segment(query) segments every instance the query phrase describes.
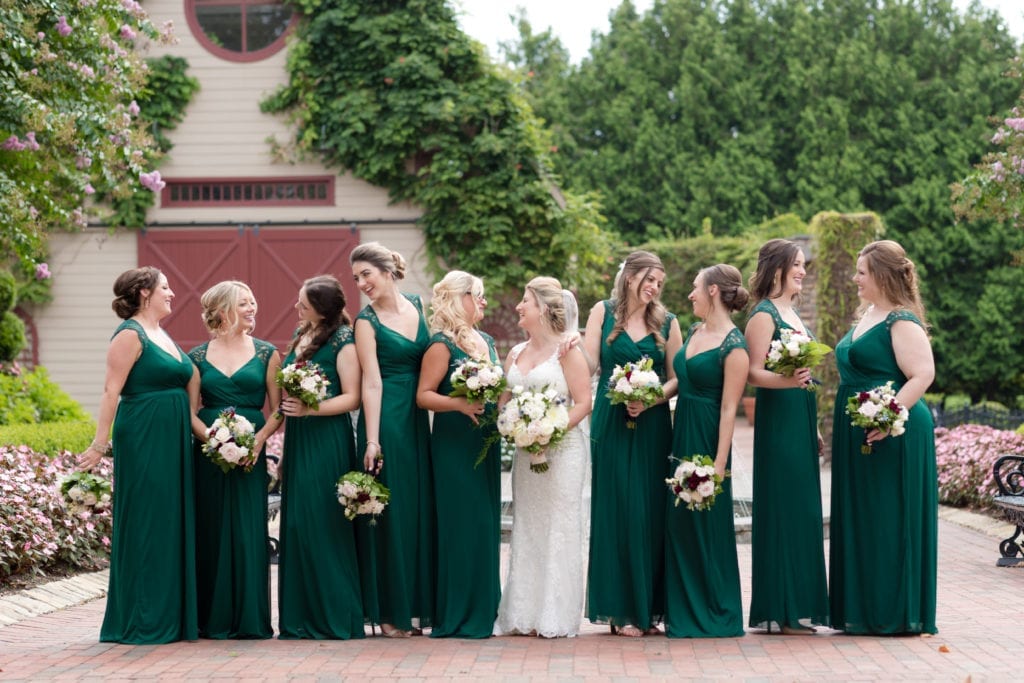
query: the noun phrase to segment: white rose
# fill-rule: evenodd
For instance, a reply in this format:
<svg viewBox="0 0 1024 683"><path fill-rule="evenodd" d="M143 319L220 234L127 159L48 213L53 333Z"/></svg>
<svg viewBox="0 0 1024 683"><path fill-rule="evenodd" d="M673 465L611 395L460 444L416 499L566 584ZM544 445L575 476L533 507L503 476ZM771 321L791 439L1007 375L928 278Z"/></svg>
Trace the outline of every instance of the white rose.
<svg viewBox="0 0 1024 683"><path fill-rule="evenodd" d="M698 485L696 491L703 498L707 498L713 495L715 491L715 485L713 481L709 480L705 480Z"/></svg>
<svg viewBox="0 0 1024 683"><path fill-rule="evenodd" d="M470 378L466 381L466 385L468 389L476 391L481 388L481 382L478 375Z"/></svg>
<svg viewBox="0 0 1024 683"><path fill-rule="evenodd" d="M880 410L880 406L877 404L869 401L864 403L859 407L858 412L862 415L873 420Z"/></svg>
<svg viewBox="0 0 1024 683"><path fill-rule="evenodd" d="M72 487L67 491L67 495L69 499L75 502L80 502L83 500L84 494L81 488L77 485Z"/></svg>
<svg viewBox="0 0 1024 683"><path fill-rule="evenodd" d="M213 438L217 440L217 442L221 443L226 442L231 440L232 436L230 431L225 427L219 427Z"/></svg>
<svg viewBox="0 0 1024 683"><path fill-rule="evenodd" d="M227 443L222 445L219 451L221 457L224 461L232 464L236 464L244 457L248 454L248 449L243 448L233 443Z"/></svg>
<svg viewBox="0 0 1024 683"><path fill-rule="evenodd" d="M300 388L305 391L313 393L317 391L318 387L318 382L316 377L310 376L302 379L299 384Z"/></svg>
<svg viewBox="0 0 1024 683"><path fill-rule="evenodd" d="M689 503L693 500L693 495L688 489L684 488L680 491L679 496L684 502Z"/></svg>
<svg viewBox="0 0 1024 683"><path fill-rule="evenodd" d="M514 439L516 447L524 448L532 444L534 439L524 430L519 430L514 435Z"/></svg>
<svg viewBox="0 0 1024 683"><path fill-rule="evenodd" d="M370 505L370 514L379 514L383 512L385 508L385 504L377 500L373 500Z"/></svg>
<svg viewBox="0 0 1024 683"><path fill-rule="evenodd" d="M677 475L681 478L687 478L696 472L696 464L692 461L687 460L682 463L677 470Z"/></svg>
<svg viewBox="0 0 1024 683"><path fill-rule="evenodd" d="M790 341L784 345L785 349L790 356L798 356L800 352L800 346L798 342L794 341Z"/></svg>
<svg viewBox="0 0 1024 683"><path fill-rule="evenodd" d="M633 387L629 380L623 377L615 384L614 391L617 393L627 395L631 394Z"/></svg>
<svg viewBox="0 0 1024 683"><path fill-rule="evenodd" d="M237 433L242 434L251 434L255 431L253 423L246 418L240 415L236 415L236 423L235 428Z"/></svg>
<svg viewBox="0 0 1024 683"><path fill-rule="evenodd" d="M85 493L82 502L85 506L92 507L98 502L95 494L91 492Z"/></svg>

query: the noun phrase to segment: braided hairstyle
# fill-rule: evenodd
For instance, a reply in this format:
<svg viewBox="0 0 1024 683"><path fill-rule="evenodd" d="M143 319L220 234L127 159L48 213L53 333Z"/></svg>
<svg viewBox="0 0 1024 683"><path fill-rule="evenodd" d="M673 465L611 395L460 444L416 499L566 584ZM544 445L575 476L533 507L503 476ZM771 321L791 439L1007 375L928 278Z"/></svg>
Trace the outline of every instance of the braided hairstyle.
<svg viewBox="0 0 1024 683"><path fill-rule="evenodd" d="M867 269L881 293L892 303L898 307L911 311L927 328L924 307L920 297L918 280L915 265L906 255L904 248L897 242L890 240L880 240L868 244L860 252L858 256L864 258ZM862 305L857 314L863 314L866 305Z"/></svg>
<svg viewBox="0 0 1024 683"><path fill-rule="evenodd" d="M305 281L302 286L310 305L323 319L316 324L306 321L299 328L287 351L293 351L302 337L315 327L315 333L310 342L296 358L296 360L306 360L315 354L339 327L351 324L351 320L345 309L346 301L340 282L332 275L318 275Z"/></svg>

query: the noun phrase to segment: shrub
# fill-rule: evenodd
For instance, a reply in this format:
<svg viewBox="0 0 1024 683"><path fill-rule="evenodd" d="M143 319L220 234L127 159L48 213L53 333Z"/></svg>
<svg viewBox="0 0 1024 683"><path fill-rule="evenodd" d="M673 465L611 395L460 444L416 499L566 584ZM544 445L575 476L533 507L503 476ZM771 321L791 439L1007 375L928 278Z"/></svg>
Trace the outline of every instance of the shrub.
<svg viewBox="0 0 1024 683"><path fill-rule="evenodd" d="M997 490L992 471L994 463L1000 456L1010 454L1024 454L1024 434L979 425L965 424L950 429L942 428L935 429L939 496L941 502L957 506L988 507Z"/></svg>
<svg viewBox="0 0 1024 683"><path fill-rule="evenodd" d="M16 315L8 310L0 314L0 361L11 361L15 360L27 344L27 340L24 322Z"/></svg>
<svg viewBox="0 0 1024 683"><path fill-rule="evenodd" d="M68 395L54 382L50 379L45 368L37 367L33 371L21 373L17 375L0 375L0 425L48 422L87 421L90 417L79 404Z"/></svg>
<svg viewBox="0 0 1024 683"><path fill-rule="evenodd" d="M90 421L65 421L33 424L17 424L0 426L0 445L24 445L34 451L52 456L58 455L63 451L74 453L80 453L88 447L95 435L96 425Z"/></svg>
<svg viewBox="0 0 1024 683"><path fill-rule="evenodd" d="M962 409L970 407L972 403L970 396L965 394L951 394L946 396L944 406L943 406L946 411L950 411Z"/></svg>
<svg viewBox="0 0 1024 683"><path fill-rule="evenodd" d="M53 458L24 446L0 446L0 579L22 572L39 572L53 564L64 563L83 568L96 568L103 562L110 544L111 511L70 513L59 491L61 478L74 471L74 457L67 451ZM107 460L96 469L98 474L110 478L112 468Z"/></svg>
<svg viewBox="0 0 1024 683"><path fill-rule="evenodd" d="M0 312L5 312L9 311L14 307L17 297L17 285L14 275L8 270L4 269L0 269Z"/></svg>

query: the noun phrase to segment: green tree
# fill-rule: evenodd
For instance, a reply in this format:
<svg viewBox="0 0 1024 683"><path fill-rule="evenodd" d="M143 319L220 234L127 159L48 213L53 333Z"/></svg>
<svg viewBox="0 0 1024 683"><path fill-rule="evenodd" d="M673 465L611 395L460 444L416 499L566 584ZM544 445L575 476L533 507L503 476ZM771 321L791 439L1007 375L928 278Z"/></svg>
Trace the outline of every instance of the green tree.
<svg viewBox="0 0 1024 683"><path fill-rule="evenodd" d="M151 142L137 118L138 108L134 100L144 73L134 46L137 38L166 39L170 28L159 33L135 0L38 0L28 3L17 0L0 1L0 111L0 247L31 269L44 253L46 232L84 226L90 209L85 207L88 196L98 191L118 196L146 170L142 162Z"/></svg>

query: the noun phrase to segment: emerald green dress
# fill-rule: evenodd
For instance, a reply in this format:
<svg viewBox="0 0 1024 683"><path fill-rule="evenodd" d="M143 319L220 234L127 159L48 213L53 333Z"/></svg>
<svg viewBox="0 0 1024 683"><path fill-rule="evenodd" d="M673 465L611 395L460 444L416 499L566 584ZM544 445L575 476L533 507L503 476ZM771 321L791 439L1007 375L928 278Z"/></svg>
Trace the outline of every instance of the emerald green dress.
<svg viewBox="0 0 1024 683"><path fill-rule="evenodd" d="M497 441L493 441L485 461L474 466L487 438L496 432L493 403L481 418L488 425L477 427L465 414L455 411L434 413L431 435L431 450L437 511L437 572L436 613L430 637L485 638L491 636L500 598L500 479L501 475L500 448ZM451 373L468 355L443 333L431 337L431 344L444 344L450 355L449 368L437 390L442 396L452 392ZM481 333L487 343L491 362L499 363L492 337Z"/></svg>
<svg viewBox="0 0 1024 683"><path fill-rule="evenodd" d="M401 630L411 630L415 618L419 627L431 626L434 617L436 574L436 514L430 448L430 431L427 411L417 407L415 395L418 387L420 364L430 340L420 298L414 295L404 295L420 310L420 321L415 339L410 339L382 324L371 306L366 306L357 317L372 324L376 337L376 352L383 386L379 438L384 465L379 478L392 492L388 508L375 525L359 519L357 525L365 616L373 624L390 624ZM364 416L361 412L359 423L358 453L364 453L366 444Z"/></svg>
<svg viewBox="0 0 1024 683"><path fill-rule="evenodd" d="M667 403L651 407L639 414L634 429L627 428L628 415L624 404L612 406L606 394L614 367L648 356L654 360L654 368L665 382L665 354L652 333L635 342L623 331L609 344L606 340L614 325L614 301L603 301L605 311L600 348L600 371L591 423L592 457L591 524L586 614L589 621L620 626L633 625L645 630L662 620L663 608L665 467L671 451L672 430L670 408ZM663 339L667 339L675 316L669 313L660 332Z"/></svg>
<svg viewBox="0 0 1024 683"><path fill-rule="evenodd" d="M362 468L356 454L351 417L346 413L337 415L286 417L282 460L280 466L282 486L278 591L280 639L347 639L364 637L364 625L353 523L345 518L344 509L337 500L336 482L344 473ZM353 343L352 328L342 325L308 360L318 365L329 380L328 399L342 393L337 367L337 356L345 345ZM295 361L293 351L283 360L283 367Z"/></svg>
<svg viewBox="0 0 1024 683"><path fill-rule="evenodd" d="M665 542L665 583L666 587L665 632L668 637L734 637L744 635L741 592L735 535L731 478L727 476L711 510L691 512L682 501L677 507L674 495L668 494ZM686 358L688 345L699 322L691 328L683 347L675 356L673 366L678 382L678 392L673 433L673 456L679 459L706 454L714 460L717 452L725 359L735 350L748 348L743 336L736 327L728 333L719 346ZM667 469L668 477L672 476L678 464L674 460ZM726 468L731 467L731 454Z"/></svg>
<svg viewBox="0 0 1024 683"><path fill-rule="evenodd" d="M270 638L273 634L270 617L269 554L267 540L267 468L263 452L250 472L237 467L226 473L203 453L199 443L195 455L196 527L196 557L200 637L253 639ZM262 409L265 402L267 366L275 350L268 342L254 339L255 354L248 362L228 377L206 360L208 342L188 352L200 372L202 407L197 415L208 428L225 408L232 407L258 430L266 424Z"/></svg>
<svg viewBox="0 0 1024 683"><path fill-rule="evenodd" d="M179 349L174 357L149 340L141 324L127 319L115 331L133 330L140 339L142 351L129 372L121 392L113 426L114 481L112 546L107 604L99 641L132 644L155 644L198 639L194 537L193 450L191 428L191 410L187 390L194 369L190 358Z"/></svg>
<svg viewBox="0 0 1024 683"><path fill-rule="evenodd" d="M800 388L782 389L757 388L753 451L753 487L751 544L752 562L752 594L749 621L750 627L767 628L773 623L789 627L800 627L799 619L809 619L812 624L829 624L828 596L825 562L815 392ZM773 340L780 338L781 330L789 327L770 300L764 299L756 305L750 316L763 312L770 315L774 323Z"/></svg>
<svg viewBox="0 0 1024 683"><path fill-rule="evenodd" d="M937 513L937 478L933 419L923 399L911 406L905 434L875 442L870 455L860 453L865 430L852 426L844 408L850 395L893 381L896 391L907 381L897 365L892 346L891 326L900 319L922 324L911 312L893 310L886 319L854 339L851 330L835 347L840 379L834 414L832 465L830 557L832 627L854 634L936 633Z"/></svg>

